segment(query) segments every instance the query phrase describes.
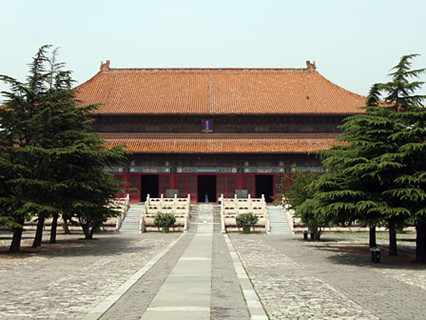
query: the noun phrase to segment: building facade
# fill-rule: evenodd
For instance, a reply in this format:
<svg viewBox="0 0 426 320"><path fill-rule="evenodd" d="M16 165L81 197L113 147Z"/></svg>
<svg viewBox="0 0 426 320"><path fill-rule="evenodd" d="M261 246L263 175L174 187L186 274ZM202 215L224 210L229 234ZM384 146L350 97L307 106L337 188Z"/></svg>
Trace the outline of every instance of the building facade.
<svg viewBox="0 0 426 320"><path fill-rule="evenodd" d="M100 71L92 78L76 88L78 98L82 104L101 103L99 109L91 115L94 119L93 128L103 136L108 146L126 145L133 154L127 159L126 165L111 168L119 179L127 181L131 187L137 190L131 194L131 202L145 201L147 193L154 197L161 195L190 194L193 201L216 201L220 195L233 196L236 192L242 196L260 197L263 193L267 200L271 200L284 173L292 171L292 167L321 171L320 161L315 156L315 150L327 148L334 143L339 131L338 126L345 117L361 112L358 108L365 104L365 97L347 91L330 82L318 73L315 65L307 61L307 68L275 69L132 69L110 68L110 61L101 64Z"/></svg>

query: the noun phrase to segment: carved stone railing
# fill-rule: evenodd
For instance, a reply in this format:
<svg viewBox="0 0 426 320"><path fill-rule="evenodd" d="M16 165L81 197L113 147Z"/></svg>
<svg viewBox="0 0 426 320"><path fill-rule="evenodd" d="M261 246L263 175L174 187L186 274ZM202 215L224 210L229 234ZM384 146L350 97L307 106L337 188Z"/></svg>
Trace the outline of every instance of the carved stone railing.
<svg viewBox="0 0 426 320"><path fill-rule="evenodd" d="M154 225L154 220L156 215L160 213L164 214L165 213L173 214L176 218L176 222L174 226L170 228L173 231L187 231L189 226L191 198L189 194L186 198L178 198L176 194L174 198L164 198L162 194L160 198L152 198L148 194L145 203L140 222L140 232L155 231L160 231L160 229Z"/></svg>
<svg viewBox="0 0 426 320"><path fill-rule="evenodd" d="M222 194L219 200L220 202L221 232L225 233L229 231L241 231L239 227L236 224L236 217L241 214L248 213L252 213L258 217L258 223L254 226L254 230L259 229L269 233L270 229L269 222L269 217L267 211L266 202L263 194L261 198L251 198L250 194L247 199L239 199L235 194L234 198L225 198Z"/></svg>

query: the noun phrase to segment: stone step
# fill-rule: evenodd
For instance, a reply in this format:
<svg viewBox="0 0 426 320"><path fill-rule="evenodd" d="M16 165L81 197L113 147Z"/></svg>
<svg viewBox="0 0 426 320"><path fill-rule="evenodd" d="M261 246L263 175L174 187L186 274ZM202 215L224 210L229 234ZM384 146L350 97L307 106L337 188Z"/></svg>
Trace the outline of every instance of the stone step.
<svg viewBox="0 0 426 320"><path fill-rule="evenodd" d="M127 233L132 234L139 233L139 227L141 215L144 207L143 205L131 205L122 223L121 227L119 231L123 233Z"/></svg>
<svg viewBox="0 0 426 320"><path fill-rule="evenodd" d="M287 219L284 213L283 208L282 206L267 206L268 213L270 225L270 233L273 234L290 234L290 231Z"/></svg>

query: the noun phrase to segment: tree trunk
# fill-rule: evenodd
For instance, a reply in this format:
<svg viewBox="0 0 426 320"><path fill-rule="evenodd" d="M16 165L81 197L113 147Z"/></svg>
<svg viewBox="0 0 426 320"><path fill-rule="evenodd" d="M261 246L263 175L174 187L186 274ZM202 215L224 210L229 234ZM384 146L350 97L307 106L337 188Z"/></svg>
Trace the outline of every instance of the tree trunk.
<svg viewBox="0 0 426 320"><path fill-rule="evenodd" d="M426 219L421 219L421 218L417 221L416 228L417 233L416 240L416 262L422 263L426 263Z"/></svg>
<svg viewBox="0 0 426 320"><path fill-rule="evenodd" d="M36 248L41 246L42 242L43 228L44 228L45 216L44 214L40 214L38 220L37 227L35 235L33 242L32 248Z"/></svg>
<svg viewBox="0 0 426 320"><path fill-rule="evenodd" d="M25 220L24 216L22 215L20 215L15 218L15 222L21 225L22 226L13 228L13 236L10 248L9 247L9 252L15 253L20 251L21 240L22 238L23 227Z"/></svg>
<svg viewBox="0 0 426 320"><path fill-rule="evenodd" d="M63 228L64 234L70 234L70 232L68 224L68 220L64 218L64 215L63 218L63 222L62 226Z"/></svg>
<svg viewBox="0 0 426 320"><path fill-rule="evenodd" d="M377 247L376 238L376 227L374 226L370 226L369 233L369 247L372 248Z"/></svg>
<svg viewBox="0 0 426 320"><path fill-rule="evenodd" d="M50 243L56 243L57 224L59 214L58 213L54 213L52 217L52 221L50 233Z"/></svg>
<svg viewBox="0 0 426 320"><path fill-rule="evenodd" d="M91 240L93 237L93 228L91 231L89 225L85 224L81 224L81 226L83 230L85 237L86 240Z"/></svg>
<svg viewBox="0 0 426 320"><path fill-rule="evenodd" d="M318 226L314 226L313 225L312 230L314 234L314 240L318 240L316 241L320 240L321 234L321 230Z"/></svg>
<svg viewBox="0 0 426 320"><path fill-rule="evenodd" d="M90 239L93 239L93 234L95 230L95 228L97 227L93 226L90 231Z"/></svg>
<svg viewBox="0 0 426 320"><path fill-rule="evenodd" d="M398 255L397 250L397 246L396 229L396 225L394 221L390 219L389 224L389 255L393 256L397 256Z"/></svg>

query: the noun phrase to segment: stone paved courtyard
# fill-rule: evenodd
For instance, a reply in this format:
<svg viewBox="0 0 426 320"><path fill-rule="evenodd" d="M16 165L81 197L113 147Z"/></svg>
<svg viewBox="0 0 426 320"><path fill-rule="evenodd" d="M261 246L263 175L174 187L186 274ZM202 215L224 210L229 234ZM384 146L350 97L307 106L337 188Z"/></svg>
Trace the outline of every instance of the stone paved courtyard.
<svg viewBox="0 0 426 320"><path fill-rule="evenodd" d="M245 267L257 293L270 319L425 319L424 304L426 300L426 267L411 263L412 257L402 251L402 256L393 258L383 255L381 264L370 263L368 248L359 245L359 241L302 241L300 235L288 236L257 234L233 234L229 236ZM31 234L27 234L23 249L28 251L18 255L0 254L0 319L80 319L121 284L180 235L152 233L146 234L126 235L110 234L96 234L96 240L84 241L81 234L59 237L59 243L55 245L45 244L34 252L29 249ZM239 291L238 281L221 234L216 226L213 241L212 266L211 319L250 319ZM143 277L105 315L103 319L140 319L143 305L149 302L192 237L190 231ZM9 235L1 233L0 250L5 251L9 242Z"/></svg>
<svg viewBox="0 0 426 320"><path fill-rule="evenodd" d="M16 256L0 255L0 275L2 280L0 292L0 319L80 319L100 301L106 297L137 270L180 234L145 234L133 236L125 236L118 234L107 234L95 235L95 240L91 241L81 240L82 234L72 236L67 236L65 240L60 238L58 245L44 244L41 254L33 254L27 253Z"/></svg>
<svg viewBox="0 0 426 320"><path fill-rule="evenodd" d="M271 319L425 319L424 303L426 299L425 283L426 267L412 264L408 261L413 258L402 252L400 257L382 256L383 264L372 264L368 259L369 249L356 243L352 244L335 242L317 242L303 241L295 237L232 234L231 238L245 265L257 291Z"/></svg>

